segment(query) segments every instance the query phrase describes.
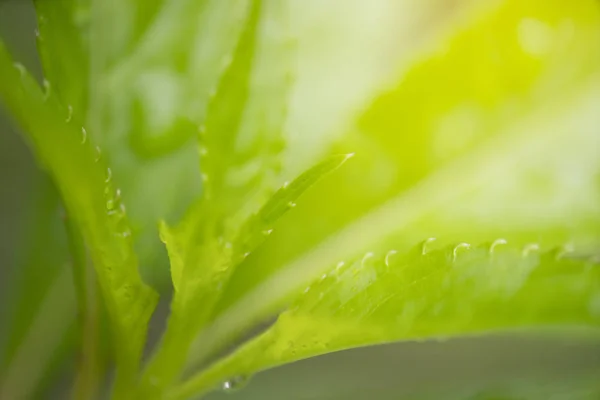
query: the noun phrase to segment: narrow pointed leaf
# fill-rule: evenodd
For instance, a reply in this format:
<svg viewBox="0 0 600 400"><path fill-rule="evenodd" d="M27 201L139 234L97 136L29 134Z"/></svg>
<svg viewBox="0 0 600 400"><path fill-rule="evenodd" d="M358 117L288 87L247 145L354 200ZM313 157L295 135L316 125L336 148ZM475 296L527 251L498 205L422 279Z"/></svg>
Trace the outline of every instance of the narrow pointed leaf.
<svg viewBox="0 0 600 400"><path fill-rule="evenodd" d="M23 130L39 160L52 176L61 194L67 211L81 230L85 241L88 245L109 315L115 340L115 355L118 367L116 389L122 396L134 379L145 340L146 326L156 302L156 293L142 282L137 269L137 260L132 246L131 233L124 210L120 202L119 193L114 188L111 181L112 173L98 153L100 149L93 146L85 128L70 123L69 114L51 93L42 93L38 85L22 66L14 64L4 46L0 42L0 99Z"/></svg>
<svg viewBox="0 0 600 400"><path fill-rule="evenodd" d="M287 183L274 193L260 209L257 213L248 218L241 228L237 238L234 243L235 247L233 257L234 263L256 249L268 236L277 220L292 208L296 206L297 199L309 188L324 176L338 168L354 155L352 154L332 156L309 169L292 181Z"/></svg>

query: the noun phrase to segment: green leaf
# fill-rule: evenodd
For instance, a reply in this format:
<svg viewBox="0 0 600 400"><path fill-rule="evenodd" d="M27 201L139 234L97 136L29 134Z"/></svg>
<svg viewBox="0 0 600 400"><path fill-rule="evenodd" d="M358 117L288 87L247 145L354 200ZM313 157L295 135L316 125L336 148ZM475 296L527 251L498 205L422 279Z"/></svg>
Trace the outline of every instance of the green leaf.
<svg viewBox="0 0 600 400"><path fill-rule="evenodd" d="M223 73L208 105L206 120L201 129L201 166L204 179L203 198L194 205L178 226L171 228L164 222L160 226L161 238L166 243L171 262L171 273L175 292L169 324L161 345L144 374L142 393L159 397L160 390L168 386L180 372L186 361L189 346L210 317L230 274L252 248L258 246L266 236L261 229L262 224L273 222L289 208L291 203L318 178L341 163L345 156L334 158L316 167L298 181L277 193L262 211L258 211L277 174L275 159L279 152L285 114L278 108L273 109L272 104L286 105L289 87L290 53L284 28L287 8L276 2L264 2L257 0L248 3L246 20L238 42L230 59L225 59ZM273 76L266 76L255 67L262 64L262 71L270 65ZM241 226L247 218L252 218L241 231Z"/></svg>
<svg viewBox="0 0 600 400"><path fill-rule="evenodd" d="M248 260L244 278L231 283L216 311L219 315L201 340L207 349L221 348L248 329L276 312L294 292L307 285L312 278L325 272L322 267L359 253L378 249L390 243L403 250L422 237L435 236L446 242L491 240L503 236L522 241L539 241L547 247L571 241L583 245L597 245L600 222L598 174L598 136L593 129L599 122L595 107L600 91L598 69L600 60L592 49L598 45L598 6L593 2L579 2L566 9L554 3L506 1L462 19L449 36L434 43L431 52L420 56L400 77L396 86L372 103L358 129L345 137L335 150L361 149L361 156L328 185L320 185L305 196L305 207L290 215L278 228L278 233ZM497 60L493 50L469 62L479 65L491 82L495 73L510 81L510 76L519 76L518 86L508 95L503 84L477 85L461 91L449 77L449 72L467 82L472 82L463 70L464 56L495 41L506 51L505 58ZM523 35L530 34L527 17L549 26L557 42L541 55L533 54L521 44L522 36L497 33L526 31ZM466 131L461 123L473 120L483 123ZM419 85L435 82L430 90L418 91ZM558 91L563 94L558 99L547 95ZM522 113L512 113L515 101ZM340 201L323 201L332 198L344 199Z"/></svg>
<svg viewBox="0 0 600 400"><path fill-rule="evenodd" d="M343 155L331 156L306 171L291 182L287 182L269 198L256 214L250 216L242 226L233 244L232 262L235 266L261 245L272 232L275 224L285 213L296 206L296 201L304 192L327 174L342 166L347 160L354 156L354 153ZM243 268L237 268L236 274L232 278L234 285L236 280L245 280L248 273L255 273ZM235 288L228 288L228 290L235 290Z"/></svg>
<svg viewBox="0 0 600 400"><path fill-rule="evenodd" d="M253 251L261 245L272 232L274 224L288 211L296 205L295 201L309 188L315 183L329 173L338 168L355 154L351 153L346 155L332 156L309 169L303 173L290 183L286 182L278 191L273 194L257 213L249 217L242 226L238 235L234 243L234 248L232 258L234 264L240 262Z"/></svg>
<svg viewBox="0 0 600 400"><path fill-rule="evenodd" d="M599 212L598 208L600 192L594 182L600 168L594 149L598 148L598 136L592 131L598 117L593 111L600 91L600 80L594 82L565 109L559 112L552 108L555 118L550 120L548 110L544 110L509 135L493 141L423 182L407 193L397 197L360 219L307 253L289 263L265 278L264 272L255 270L244 275L245 279L232 283L222 297L228 300L213 323L198 340L203 350L221 348L248 329L275 312L297 291L306 286L313 277L323 274L325 265L330 265L363 251L378 249L395 240L400 251L405 250L408 242L417 235L424 236L434 235L446 242L458 239L457 235L464 235L466 240L492 240L494 234L522 241L536 240L550 247L567 241L593 247L598 245ZM584 184L581 191L566 192L562 188L570 183L558 178L552 166L559 151L564 151L563 160L571 160L571 166L580 166L577 170ZM561 201L551 202L545 200L547 193L542 193L526 179L517 179L522 172L526 178L530 172L539 171L539 164L549 167L543 177L553 184ZM486 220L482 220L479 208L490 204L492 198L504 206L493 213L487 206ZM543 141L550 131L553 141ZM505 182L516 183L509 191ZM580 197L584 187L587 197ZM461 208L464 203L470 204L467 209ZM576 211L571 207L578 203Z"/></svg>
<svg viewBox="0 0 600 400"><path fill-rule="evenodd" d="M197 213L201 212L202 202L197 209L192 209L179 228L171 228L164 223L160 225L161 238L166 244L171 262L171 271L175 293L171 308L172 312L169 321L169 326L159 350L144 375L151 390L156 393L160 377L168 376L162 385L167 385L183 367L184 362L189 361L188 349L194 339L211 314L212 307L218 300L231 274L250 251L261 244L270 233L267 228L272 226L283 214L293 207L299 196L323 176L341 166L352 155L340 155L321 162L278 190L257 213L247 220L233 244L225 244L205 233L205 226L198 224ZM197 354L191 363L197 363L204 354Z"/></svg>
<svg viewBox="0 0 600 400"><path fill-rule="evenodd" d="M16 269L8 295L8 300L12 304L10 312L2 322L2 326L11 327L3 344L1 369L5 370L28 330L39 308L51 285L61 273L64 265L68 259L67 241L60 215L60 198L48 177L40 176L37 180L33 195L34 201L29 205L31 221L27 221L23 243L17 250Z"/></svg>
<svg viewBox="0 0 600 400"><path fill-rule="evenodd" d="M53 92L64 107L68 107L73 112L73 116L81 125L87 117L89 57L89 50L87 40L89 12L89 0L60 0L54 1L36 0L35 4L38 23L37 45L43 67L45 80L50 85Z"/></svg>
<svg viewBox="0 0 600 400"><path fill-rule="evenodd" d="M464 243L433 251L429 240L403 255L394 250L377 256L372 253L346 263L342 262L305 289L303 294L280 316L274 325L231 355L185 383L170 396L174 399L186 399L210 389L227 378L250 375L266 368L325 353L374 343L480 333L496 330L562 325L600 328L600 266L597 254L576 253L557 248L540 254L538 245L519 247L507 245L504 239L474 248Z"/></svg>
<svg viewBox="0 0 600 400"><path fill-rule="evenodd" d="M85 128L68 123L69 115L51 92L42 93L37 84L21 65L14 64L4 46L0 42L0 98L13 117L21 126L39 160L52 176L61 194L68 214L79 227L88 246L111 322L115 345L115 356L118 368L116 387L117 396L125 394L128 386L132 384L145 341L146 325L156 303L156 294L142 282L137 269L137 260L132 246L131 235L124 207L120 202L120 193L112 187L112 171L106 167L97 147L93 146Z"/></svg>
<svg viewBox="0 0 600 400"><path fill-rule="evenodd" d="M247 0L231 3L212 0L156 1L149 5L145 2L98 2L91 14L93 59L91 65L89 125L110 160L115 178L129 207L136 248L144 274L157 286L165 288L166 258L155 231L156 222L162 218L170 222L178 221L202 191L201 176L198 167L198 151L195 141L200 123L205 119L208 101L224 70L223 61L230 56L237 42L249 9Z"/></svg>
<svg viewBox="0 0 600 400"><path fill-rule="evenodd" d="M215 212L222 215L224 219L233 221L224 223L226 234L239 228L239 224L257 204L261 204L273 184L279 168L279 154L283 147L284 137L284 127L290 82L291 66L289 38L286 29L287 7L277 2L252 1L250 5L248 19L232 57L224 60L224 72L215 91L211 95L208 105L206 119L200 128L200 139L201 165L204 183L204 195L215 203Z"/></svg>
<svg viewBox="0 0 600 400"><path fill-rule="evenodd" d="M55 188L46 176L38 176L35 183L36 187L32 193L33 202L27 207L30 211L21 245L17 252L15 275L10 277L11 287L5 300L10 304L11 311L1 323L7 330L6 341L0 342L2 358L0 365L0 398L26 398L44 389L49 380L53 378L72 349L76 304L71 276L67 265L68 255L66 240L60 213L60 198Z"/></svg>
<svg viewBox="0 0 600 400"><path fill-rule="evenodd" d="M71 349L72 340L71 335L73 331L76 312L76 301L73 288L71 270L65 265L53 279L48 282L48 287L33 314L29 319L27 328L18 339L18 343L11 355L7 368L3 371L0 383L0 398L13 399L28 398L39 389L38 385L42 382L58 368L57 362L61 361L65 353Z"/></svg>

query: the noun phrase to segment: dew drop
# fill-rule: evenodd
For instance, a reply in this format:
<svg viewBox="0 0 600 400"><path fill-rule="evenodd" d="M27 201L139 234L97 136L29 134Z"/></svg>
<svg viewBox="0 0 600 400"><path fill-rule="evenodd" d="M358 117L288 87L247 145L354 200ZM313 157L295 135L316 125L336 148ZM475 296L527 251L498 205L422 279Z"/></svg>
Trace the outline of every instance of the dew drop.
<svg viewBox="0 0 600 400"><path fill-rule="evenodd" d="M69 104L67 108L68 112L67 117L65 121L67 123L68 123L72 120L73 110L72 106L70 105Z"/></svg>
<svg viewBox="0 0 600 400"><path fill-rule="evenodd" d="M115 203L114 199L108 199L106 203L106 209L110 211L114 209ZM113 214L108 214L111 215Z"/></svg>
<svg viewBox="0 0 600 400"><path fill-rule="evenodd" d="M95 162L98 162L100 160L101 156L101 150L99 146L96 146L95 151L96 149L96 155Z"/></svg>
<svg viewBox="0 0 600 400"><path fill-rule="evenodd" d="M361 266L363 266L363 267L374 257L374 253L372 252L367 252L363 257L361 261Z"/></svg>
<svg viewBox="0 0 600 400"><path fill-rule="evenodd" d="M425 255L428 253L429 249L428 250L428 245L436 240L436 238L435 237L431 237L427 239L421 244L421 255Z"/></svg>
<svg viewBox="0 0 600 400"><path fill-rule="evenodd" d="M85 144L87 140L87 132L85 128L83 127L81 128L82 134L81 144Z"/></svg>
<svg viewBox="0 0 600 400"><path fill-rule="evenodd" d="M224 382L223 381L222 387L223 391L230 393L239 390L247 385L249 378L245 376L241 375L240 375L233 377Z"/></svg>
<svg viewBox="0 0 600 400"><path fill-rule="evenodd" d="M263 233L263 235L267 236L271 234L273 231L273 229L267 229L269 230L265 230L261 233Z"/></svg>
<svg viewBox="0 0 600 400"><path fill-rule="evenodd" d="M111 181L112 177L112 172L111 168L107 168L106 174L105 183L109 183Z"/></svg>
<svg viewBox="0 0 600 400"><path fill-rule="evenodd" d="M285 181L282 186L283 189L287 189L289 185L289 181Z"/></svg>
<svg viewBox="0 0 600 400"><path fill-rule="evenodd" d="M131 231L128 229L125 230L119 233L116 233L115 235L122 238L127 238L131 236Z"/></svg>
<svg viewBox="0 0 600 400"><path fill-rule="evenodd" d="M555 259L558 260L562 259L566 254L571 253L574 251L573 245L571 244L565 244L565 245L559 248L556 252Z"/></svg>
<svg viewBox="0 0 600 400"><path fill-rule="evenodd" d="M13 62L13 67L19 71L21 77L24 77L26 73L26 68L21 63L15 62L14 64Z"/></svg>
<svg viewBox="0 0 600 400"><path fill-rule="evenodd" d="M202 146L201 146L199 150L201 156L206 157L208 153L208 151L206 147Z"/></svg>
<svg viewBox="0 0 600 400"><path fill-rule="evenodd" d="M351 158L355 156L355 155L354 151L353 153L350 153L346 154L344 161L346 161Z"/></svg>
<svg viewBox="0 0 600 400"><path fill-rule="evenodd" d="M209 179L207 174L203 173L202 172L201 177L203 182L206 183L207 183Z"/></svg>
<svg viewBox="0 0 600 400"><path fill-rule="evenodd" d="M336 266L336 271L338 271L342 269L345 265L345 262L344 261L340 261Z"/></svg>
<svg viewBox="0 0 600 400"><path fill-rule="evenodd" d="M538 244L534 243L532 243L524 246L522 252L523 257L527 257L531 252L535 252L539 251L540 248Z"/></svg>
<svg viewBox="0 0 600 400"><path fill-rule="evenodd" d="M490 245L489 252L492 255L495 249L498 245L506 245L507 243L506 239L500 238L496 240Z"/></svg>
<svg viewBox="0 0 600 400"><path fill-rule="evenodd" d="M389 267L391 264L392 259L397 255L397 251L395 250L391 250L387 252L385 257L384 262L387 267Z"/></svg>
<svg viewBox="0 0 600 400"><path fill-rule="evenodd" d="M51 85L49 81L45 79L44 79L42 84L43 86L44 91L43 96L43 100L46 101L49 99L51 92Z"/></svg>
<svg viewBox="0 0 600 400"><path fill-rule="evenodd" d="M471 245L463 242L454 247L453 252L453 261L456 261L458 254L458 253L460 249L466 250L470 249Z"/></svg>
<svg viewBox="0 0 600 400"><path fill-rule="evenodd" d="M288 204L288 207L292 208L296 207L296 203L290 201Z"/></svg>
<svg viewBox="0 0 600 400"><path fill-rule="evenodd" d="M320 281L324 281L328 276L328 274L326 273L321 276Z"/></svg>
<svg viewBox="0 0 600 400"><path fill-rule="evenodd" d="M247 252L243 254L243 258L247 258L250 254L250 252Z"/></svg>

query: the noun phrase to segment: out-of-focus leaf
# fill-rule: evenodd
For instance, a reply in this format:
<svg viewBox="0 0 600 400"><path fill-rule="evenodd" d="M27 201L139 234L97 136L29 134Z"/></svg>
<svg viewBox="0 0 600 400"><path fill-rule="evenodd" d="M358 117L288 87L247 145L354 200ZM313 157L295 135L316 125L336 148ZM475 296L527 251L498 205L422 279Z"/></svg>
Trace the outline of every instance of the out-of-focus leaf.
<svg viewBox="0 0 600 400"><path fill-rule="evenodd" d="M24 399L28 398L39 389L38 384L54 372L50 368L64 355L65 349L72 347L64 340L67 338L72 339L69 334L73 331L76 309L76 305L70 268L66 265L62 265L61 271L49 283L48 288L34 313L31 317L27 329L19 339L18 345L14 347L7 369L3 371L0 383L0 399Z"/></svg>
<svg viewBox="0 0 600 400"><path fill-rule="evenodd" d="M50 181L43 175L36 179L35 199L29 207L31 211L23 241L24 245L19 246L17 265L7 300L10 304L10 314L1 323L7 334L7 341L0 344L3 349L0 367L0 386L1 398L21 398L40 390L60 367L67 351L72 349L74 341L72 335L75 317L75 306L72 283L68 273L68 256L65 236L59 211L59 197ZM57 329L49 329L44 323L49 323ZM52 321L47 320L51 315Z"/></svg>
<svg viewBox="0 0 600 400"><path fill-rule="evenodd" d="M428 240L405 255L391 251L377 256L371 252L351 262L342 262L307 288L274 325L231 355L189 381L171 395L175 399L187 399L210 388L224 380L249 375L263 369L324 353L365 345L418 338L441 337L487 332L493 330L562 325L600 328L600 265L592 254L565 253L561 248L539 254L537 245L518 248L507 245L504 239L473 248L464 243L433 251Z"/></svg>
<svg viewBox="0 0 600 400"><path fill-rule="evenodd" d="M45 80L64 107L68 107L79 124L84 124L87 112L88 93L89 51L87 39L88 32L89 0L36 0L35 3L38 22L37 45L44 71Z"/></svg>
<svg viewBox="0 0 600 400"><path fill-rule="evenodd" d="M222 214L227 221L225 230L234 231L239 228L239 223L265 201L279 171L279 158L284 142L284 124L293 69L291 54L293 47L287 28L287 7L279 1L253 1L247 23L232 58L224 60L225 69L220 81L208 104L206 121L200 128L201 166L205 183L205 195L217 204L215 211Z"/></svg>
<svg viewBox="0 0 600 400"><path fill-rule="evenodd" d="M115 341L115 356L118 367L116 390L117 395L124 395L135 376L145 340L146 324L155 306L156 294L141 281L137 268L137 260L132 247L131 234L118 192L112 186L112 172L104 166L104 162L97 152L101 149L93 146L87 135L85 128L68 123L68 114L51 92L43 93L36 83L21 65L14 64L4 46L0 42L0 97L4 105L22 128L39 160L52 176L62 196L67 213L78 225L89 248L110 318Z"/></svg>

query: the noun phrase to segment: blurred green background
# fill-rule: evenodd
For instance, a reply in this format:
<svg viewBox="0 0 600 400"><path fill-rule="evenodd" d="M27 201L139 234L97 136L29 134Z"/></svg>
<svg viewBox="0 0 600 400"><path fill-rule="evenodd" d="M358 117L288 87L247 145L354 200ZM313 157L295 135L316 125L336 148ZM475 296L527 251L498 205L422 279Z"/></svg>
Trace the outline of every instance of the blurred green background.
<svg viewBox="0 0 600 400"><path fill-rule="evenodd" d="M261 373L251 379L243 391L235 394L214 393L210 399L430 399L600 399L600 341L591 336L560 333L520 333L432 342L391 344L327 355ZM311 46L301 47L298 83L292 105L290 148L294 149L286 159L286 171L295 173L327 150L348 127L350 123L380 88L394 86L396 73L419 47L438 32L468 5L467 1L433 0L422 2L314 0L296 3L299 24ZM25 268L31 265L43 266L60 259L66 250L65 238L61 230L60 205L49 181L36 165L23 139L0 109L0 335L0 344L6 344L22 327L15 316L33 314L35 310L15 307L18 298L23 295L22 282L43 288L46 281L60 275L60 261L55 269ZM0 33L17 59L41 77L35 46L33 6L26 0L1 0L0 5ZM64 399L75 358L57 350L55 374L45 378L45 389L37 395L45 399ZM162 248L157 248L149 259L155 260L144 273L154 285L166 291L167 262ZM314 240L305 238L318 230L321 237L340 225L334 222L318 224L304 232L304 249ZM362 210L395 190L384 187L355 207ZM168 306L163 298L151 335L155 341ZM365 113L360 126L367 131L380 123L378 116ZM287 251L276 252L273 263L288 259L303 246ZM51 240L52 246L40 244L41 253L31 246L31 237L38 235L40 241ZM437 94L436 89L418 88L430 103ZM425 114L432 110L415 106L416 111ZM28 292L28 296L43 296L42 292ZM67 340L54 347L70 346ZM410 103L416 98L394 100ZM285 226L292 227L299 214ZM271 249L278 246L277 237ZM431 75L432 86L437 77ZM436 162L443 163L444 154Z"/></svg>

